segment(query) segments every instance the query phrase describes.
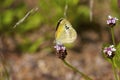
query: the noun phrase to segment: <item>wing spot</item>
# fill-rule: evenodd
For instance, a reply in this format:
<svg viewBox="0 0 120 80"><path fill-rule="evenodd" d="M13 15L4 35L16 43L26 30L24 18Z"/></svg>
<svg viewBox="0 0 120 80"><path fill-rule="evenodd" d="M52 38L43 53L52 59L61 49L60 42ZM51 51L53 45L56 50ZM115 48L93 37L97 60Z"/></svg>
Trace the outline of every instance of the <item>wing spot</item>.
<svg viewBox="0 0 120 80"><path fill-rule="evenodd" d="M65 29L68 30L70 28L66 25L65 24Z"/></svg>

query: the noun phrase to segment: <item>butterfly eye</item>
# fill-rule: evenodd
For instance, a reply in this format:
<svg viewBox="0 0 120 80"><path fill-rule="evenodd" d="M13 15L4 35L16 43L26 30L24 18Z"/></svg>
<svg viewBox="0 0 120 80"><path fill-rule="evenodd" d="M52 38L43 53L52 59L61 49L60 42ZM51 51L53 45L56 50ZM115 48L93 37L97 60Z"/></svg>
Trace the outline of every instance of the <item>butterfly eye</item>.
<svg viewBox="0 0 120 80"><path fill-rule="evenodd" d="M70 28L66 25L65 24L65 29L68 30Z"/></svg>

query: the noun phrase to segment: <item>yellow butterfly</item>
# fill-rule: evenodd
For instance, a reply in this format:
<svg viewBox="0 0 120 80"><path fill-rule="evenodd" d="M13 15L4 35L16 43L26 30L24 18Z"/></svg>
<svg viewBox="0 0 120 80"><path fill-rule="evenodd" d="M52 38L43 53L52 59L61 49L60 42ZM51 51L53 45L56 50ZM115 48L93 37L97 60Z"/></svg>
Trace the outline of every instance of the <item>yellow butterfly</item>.
<svg viewBox="0 0 120 80"><path fill-rule="evenodd" d="M70 43L74 42L77 36L77 34L75 30L67 19L63 18L61 19L60 19L57 25L55 35L55 42L58 44Z"/></svg>

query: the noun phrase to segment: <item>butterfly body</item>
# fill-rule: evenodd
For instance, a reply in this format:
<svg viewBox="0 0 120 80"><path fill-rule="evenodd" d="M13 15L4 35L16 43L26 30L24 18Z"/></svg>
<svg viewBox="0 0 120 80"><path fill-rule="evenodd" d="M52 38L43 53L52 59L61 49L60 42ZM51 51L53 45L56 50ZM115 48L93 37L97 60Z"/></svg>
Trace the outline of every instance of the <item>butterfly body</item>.
<svg viewBox="0 0 120 80"><path fill-rule="evenodd" d="M70 43L74 42L77 36L77 34L75 30L67 19L63 18L61 19L60 19L57 25L56 31L55 34L55 42L58 44Z"/></svg>

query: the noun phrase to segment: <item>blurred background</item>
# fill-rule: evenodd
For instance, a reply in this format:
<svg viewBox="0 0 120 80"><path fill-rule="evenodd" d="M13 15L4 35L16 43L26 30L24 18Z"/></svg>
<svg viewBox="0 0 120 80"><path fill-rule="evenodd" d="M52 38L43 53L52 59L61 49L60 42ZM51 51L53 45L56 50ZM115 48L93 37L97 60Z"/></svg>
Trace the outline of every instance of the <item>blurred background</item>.
<svg viewBox="0 0 120 80"><path fill-rule="evenodd" d="M120 11L117 0L0 0L0 80L84 80L80 75L70 69L56 56L56 52L54 48L54 38L56 26L59 19L64 17L64 13L65 5L69 5L66 12L67 18L71 23L77 32L78 36L77 35L77 40L73 43L67 46L68 56L67 54L66 60L70 63L76 67L81 71L90 77L94 80L114 80L114 78L111 65L103 58L101 52L103 42L104 43L111 43L111 36L110 31L107 25L106 26L106 21L108 17L108 15L114 16L120 19L120 14L119 16ZM119 24L119 20L115 28L115 34L116 42L119 43L120 39L119 34L120 36L120 29ZM19 24L14 28L13 28L15 24L23 18L32 9L37 7L39 9L36 11L31 12L23 22Z"/></svg>

